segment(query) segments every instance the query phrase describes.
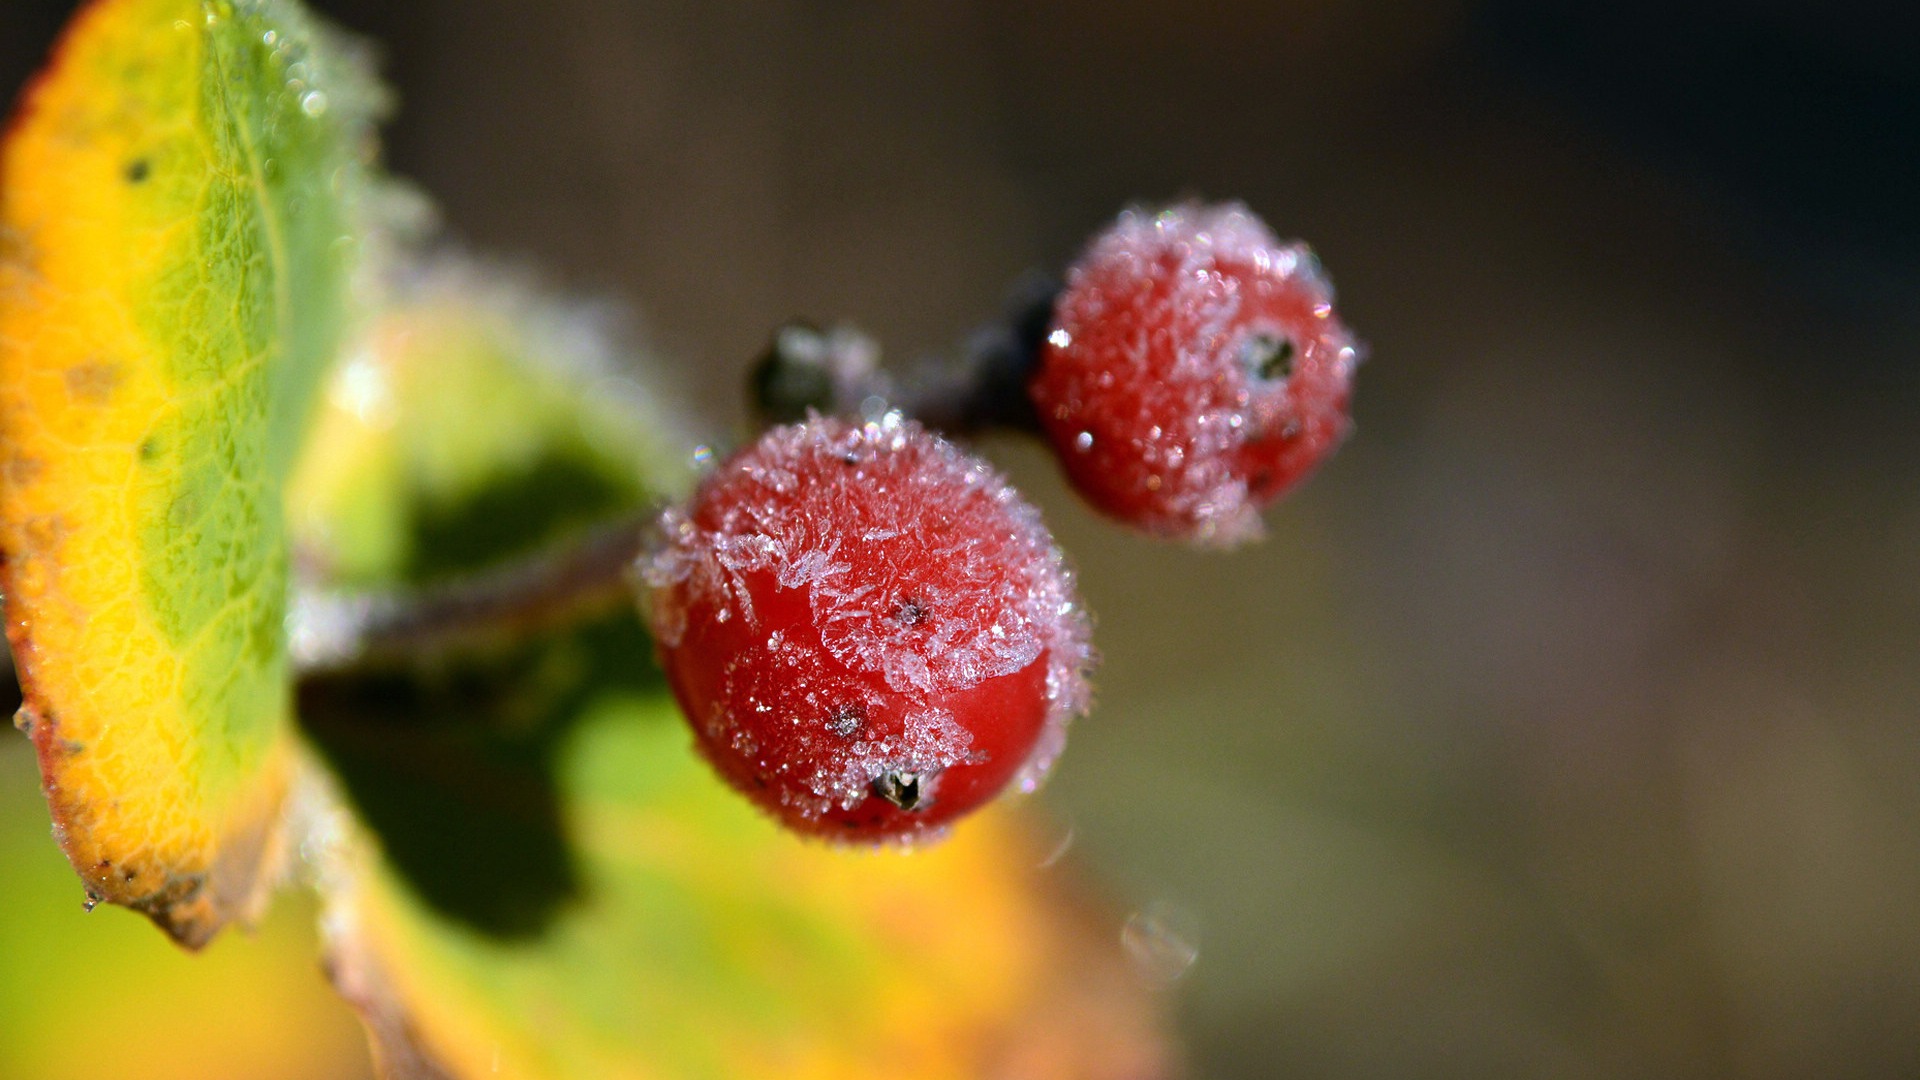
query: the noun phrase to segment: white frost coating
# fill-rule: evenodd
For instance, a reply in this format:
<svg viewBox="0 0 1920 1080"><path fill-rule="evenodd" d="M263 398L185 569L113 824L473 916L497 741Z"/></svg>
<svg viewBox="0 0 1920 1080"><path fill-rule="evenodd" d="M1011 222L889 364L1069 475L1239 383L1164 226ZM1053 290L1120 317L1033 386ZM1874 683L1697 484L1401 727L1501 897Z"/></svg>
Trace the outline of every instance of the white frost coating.
<svg viewBox="0 0 1920 1080"><path fill-rule="evenodd" d="M749 578L769 574L781 590L803 590L824 650L848 671L880 676L887 689L919 702L1021 671L1045 654L1048 716L1043 734L1014 782L1028 792L1036 788L1063 746L1067 721L1087 708L1092 655L1088 618L1075 597L1071 572L1036 512L994 470L895 413L861 425L819 420L774 430L707 481L742 493L711 513L697 498L699 521L678 510L664 520L665 547L641 566L651 625L666 648L678 646L694 613L737 611L755 621ZM949 714L930 706L913 712L902 737L858 744L839 770L803 777L817 813L864 798L873 779L905 765L931 772L968 759L970 736ZM819 669L818 654L791 642L770 641L758 655L737 657L727 678L781 677L787 698L807 705L792 722L826 723L846 702L848 680ZM763 699L748 686L737 686L733 701Z"/></svg>

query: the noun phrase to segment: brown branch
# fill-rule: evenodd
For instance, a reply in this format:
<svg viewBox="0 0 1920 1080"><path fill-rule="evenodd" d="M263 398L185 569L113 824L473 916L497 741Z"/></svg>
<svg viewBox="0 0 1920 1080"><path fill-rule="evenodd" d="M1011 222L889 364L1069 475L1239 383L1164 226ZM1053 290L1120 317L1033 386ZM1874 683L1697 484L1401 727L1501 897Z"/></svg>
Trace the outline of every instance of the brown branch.
<svg viewBox="0 0 1920 1080"><path fill-rule="evenodd" d="M658 511L657 507L601 527L571 544L453 582L408 592L303 593L296 597L290 624L290 655L301 675L335 672L384 661L413 659L519 639L536 630L567 624L622 603L634 603L633 568L637 559L656 542Z"/></svg>
<svg viewBox="0 0 1920 1080"><path fill-rule="evenodd" d="M797 320L778 329L749 378L749 406L761 426L798 422L810 412L871 419L874 409L896 408L930 428L953 437L999 430L1036 432L1040 429L1025 387L1041 349L1060 284L1041 274L1028 274L1011 288L1002 316L977 330L954 359L926 359L897 376L879 367L879 346L859 330L844 325L825 330Z"/></svg>

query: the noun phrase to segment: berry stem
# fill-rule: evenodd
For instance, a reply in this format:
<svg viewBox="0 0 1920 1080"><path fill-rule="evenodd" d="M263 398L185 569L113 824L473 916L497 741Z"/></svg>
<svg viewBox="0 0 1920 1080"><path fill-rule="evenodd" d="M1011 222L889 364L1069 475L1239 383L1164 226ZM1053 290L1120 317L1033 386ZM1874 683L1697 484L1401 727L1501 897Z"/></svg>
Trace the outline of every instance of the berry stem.
<svg viewBox="0 0 1920 1080"><path fill-rule="evenodd" d="M303 591L296 596L289 622L290 654L296 670L303 676L337 673L361 667L415 660L522 639L531 632L571 623L634 599L633 564L643 553L659 545L657 506L604 525L570 544L543 551L470 577L413 590L379 591Z"/></svg>
<svg viewBox="0 0 1920 1080"><path fill-rule="evenodd" d="M855 419L872 419L873 404L899 410L928 428L950 436L965 436L998 429L1038 434L1040 430L1025 384L1038 358L1060 287L1057 279L1034 271L1020 278L1010 290L1002 317L976 330L957 359L927 358L897 378L879 368L879 346L858 330L842 324L826 331L800 320L779 328L749 379L749 404L760 427L804 421L809 411Z"/></svg>

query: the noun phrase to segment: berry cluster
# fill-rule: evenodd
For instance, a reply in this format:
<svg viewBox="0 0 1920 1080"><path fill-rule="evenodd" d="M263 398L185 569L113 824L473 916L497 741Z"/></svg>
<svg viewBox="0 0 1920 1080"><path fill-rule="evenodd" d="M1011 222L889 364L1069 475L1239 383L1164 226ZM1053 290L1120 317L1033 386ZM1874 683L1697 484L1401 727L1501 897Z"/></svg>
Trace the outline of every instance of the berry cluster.
<svg viewBox="0 0 1920 1080"><path fill-rule="evenodd" d="M707 476L688 504L664 515L664 542L643 562L647 610L667 676L703 752L726 780L797 831L844 840L912 839L934 834L1010 785L1034 789L1062 747L1067 722L1088 704L1089 626L1063 558L1035 511L992 468L895 410L859 422L818 415L890 387L869 344L859 356L827 345L862 338L789 330L755 372L762 415L797 421L773 428ZM1036 427L1048 438L1075 488L1107 515L1156 535L1223 547L1259 534L1259 508L1304 479L1345 438L1356 345L1332 312L1332 290L1304 245L1283 245L1244 207L1182 205L1157 213L1130 210L1092 243L1052 302L1049 322L1023 316L970 378L922 380L947 395L914 410L930 417L995 417Z"/></svg>

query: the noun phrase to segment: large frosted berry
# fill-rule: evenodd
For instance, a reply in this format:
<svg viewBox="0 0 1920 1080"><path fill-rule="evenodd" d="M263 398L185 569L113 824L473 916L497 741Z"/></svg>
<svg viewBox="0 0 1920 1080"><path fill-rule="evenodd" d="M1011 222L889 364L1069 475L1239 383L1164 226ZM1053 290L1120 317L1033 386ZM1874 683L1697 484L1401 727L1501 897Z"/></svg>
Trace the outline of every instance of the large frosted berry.
<svg viewBox="0 0 1920 1080"><path fill-rule="evenodd" d="M1333 291L1309 248L1283 244L1244 206L1184 204L1158 212L1128 211L1094 241L1070 273L1040 358L1027 386L1040 421L1075 488L1113 518L1158 535L1225 547L1260 535L1259 509L1306 477L1348 433L1350 387L1358 350L1333 311Z"/></svg>
<svg viewBox="0 0 1920 1080"><path fill-rule="evenodd" d="M821 417L770 431L707 477L686 508L667 515L665 547L644 564L648 612L668 678L705 754L728 781L780 820L804 832L852 840L914 837L935 831L1013 784L1036 787L1063 744L1065 724L1087 704L1088 623L1061 555L1034 511L990 467L895 413L882 420L862 425Z"/></svg>

